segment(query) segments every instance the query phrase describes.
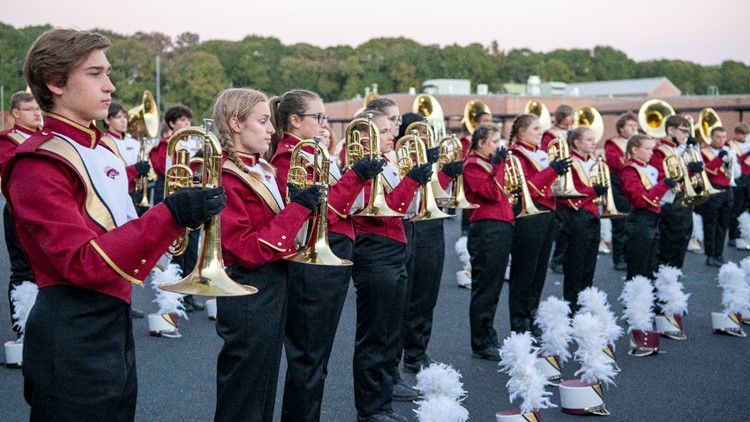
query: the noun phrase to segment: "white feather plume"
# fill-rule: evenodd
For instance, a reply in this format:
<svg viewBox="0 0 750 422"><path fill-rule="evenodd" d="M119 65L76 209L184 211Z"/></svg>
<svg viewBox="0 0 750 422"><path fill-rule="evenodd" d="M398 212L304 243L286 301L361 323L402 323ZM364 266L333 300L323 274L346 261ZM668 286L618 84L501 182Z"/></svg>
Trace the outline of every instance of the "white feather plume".
<svg viewBox="0 0 750 422"><path fill-rule="evenodd" d="M746 211L736 218L738 222L740 233L742 238L746 239L750 239L750 214Z"/></svg>
<svg viewBox="0 0 750 422"><path fill-rule="evenodd" d="M730 262L722 265L719 271L718 277L719 285L723 288L722 299L722 304L726 313L747 313L750 306L750 287L745 278L745 272L741 269L734 262Z"/></svg>
<svg viewBox="0 0 750 422"><path fill-rule="evenodd" d="M504 340L500 352L501 360L499 364L502 371L511 377L506 384L509 392L511 403L517 397L521 398L522 402L520 406L521 413L531 412L535 409L541 409L551 407L556 407L550 400L551 393L545 390L545 386L550 384L536 367L536 362L539 349L533 346L533 340L530 332L518 333L514 332Z"/></svg>
<svg viewBox="0 0 750 422"><path fill-rule="evenodd" d="M14 307L13 318L16 322L12 325L18 329L19 337L17 341L19 343L23 342L25 331L25 327L29 313L35 303L38 291L38 287L35 283L28 281L23 281L21 284L14 286L10 294L10 299L13 303Z"/></svg>
<svg viewBox="0 0 750 422"><path fill-rule="evenodd" d="M740 266L745 273L746 277L750 277L750 256L745 258L740 261Z"/></svg>
<svg viewBox="0 0 750 422"><path fill-rule="evenodd" d="M688 299L690 295L683 292L684 285L678 279L683 274L681 270L671 266L661 265L655 276L656 297L660 304L661 310L666 316L682 315L687 314L688 308Z"/></svg>
<svg viewBox="0 0 750 422"><path fill-rule="evenodd" d="M606 218L600 220L600 239L607 243L612 243L612 227L611 220Z"/></svg>
<svg viewBox="0 0 750 422"><path fill-rule="evenodd" d="M463 407L460 403L445 396L438 396L416 402L418 406L414 411L416 413L418 422L464 422L468 420L469 416L468 410Z"/></svg>
<svg viewBox="0 0 750 422"><path fill-rule="evenodd" d="M693 232L691 238L696 239L702 243L704 239L703 234L703 221L701 216L693 211L692 215L693 223Z"/></svg>
<svg viewBox="0 0 750 422"><path fill-rule="evenodd" d="M188 319L183 305L180 300L184 295L177 293L164 291L157 287L161 284L176 281L182 279L182 270L178 264L170 263L163 272L157 268L152 269L150 274L152 287L156 293L156 297L153 301L160 307L158 313L163 314L172 313L176 313L183 318Z"/></svg>
<svg viewBox="0 0 750 422"><path fill-rule="evenodd" d="M471 271L470 255L468 251L467 242L467 236L460 236L456 242L454 247L460 261L465 271Z"/></svg>
<svg viewBox="0 0 750 422"><path fill-rule="evenodd" d="M624 306L623 314L622 318L627 321L630 328L645 331L652 330L653 326L654 312L654 297L653 287L650 280L643 276L636 276L625 283L620 299Z"/></svg>
<svg viewBox="0 0 750 422"><path fill-rule="evenodd" d="M560 299L554 296L550 296L539 304L535 320L536 324L540 327L542 331L540 349L541 355L548 356L556 355L562 363L567 362L571 355L568 350L568 346L572 339L572 328L570 325L570 311L569 302Z"/></svg>
<svg viewBox="0 0 750 422"><path fill-rule="evenodd" d="M462 399L466 393L460 380L461 376L459 372L449 365L441 363L434 363L429 366L422 369L416 376L416 388L421 392L424 397L429 398L439 396L444 396L449 398L454 401Z"/></svg>
<svg viewBox="0 0 750 422"><path fill-rule="evenodd" d="M615 342L623 335L624 331L617 323L617 318L611 310L606 293L597 288L592 286L585 289L579 293L577 300L580 307L579 313L589 312L600 320L603 334L608 343L614 348Z"/></svg>
<svg viewBox="0 0 750 422"><path fill-rule="evenodd" d="M578 350L574 353L575 360L579 362L581 366L579 370L574 373L577 377L579 374L584 382L593 383L600 382L606 384L614 384L614 378L617 372L610 360L603 351L607 344L607 340L603 334L602 329L602 323L600 319L589 312L578 312L573 319L573 336L578 345Z"/></svg>

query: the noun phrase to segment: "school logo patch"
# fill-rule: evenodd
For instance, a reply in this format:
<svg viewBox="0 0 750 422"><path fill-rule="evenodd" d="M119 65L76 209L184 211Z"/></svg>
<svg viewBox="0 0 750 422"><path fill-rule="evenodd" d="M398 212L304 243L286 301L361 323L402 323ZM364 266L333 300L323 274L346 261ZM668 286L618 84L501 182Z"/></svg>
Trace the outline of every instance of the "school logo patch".
<svg viewBox="0 0 750 422"><path fill-rule="evenodd" d="M271 180L271 176L269 175L265 175L265 178L267 182L270 182Z"/></svg>
<svg viewBox="0 0 750 422"><path fill-rule="evenodd" d="M115 180L117 176L119 176L120 172L115 169L108 166L104 168L105 174L105 175L113 180Z"/></svg>

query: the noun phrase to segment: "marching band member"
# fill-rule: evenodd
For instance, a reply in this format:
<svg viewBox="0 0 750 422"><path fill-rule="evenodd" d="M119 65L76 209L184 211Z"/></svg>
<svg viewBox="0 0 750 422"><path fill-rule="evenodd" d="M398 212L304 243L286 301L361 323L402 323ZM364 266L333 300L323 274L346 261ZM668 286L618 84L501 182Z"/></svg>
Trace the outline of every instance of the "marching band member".
<svg viewBox="0 0 750 422"><path fill-rule="evenodd" d="M141 194L134 192L135 185L134 182L137 177L147 176L151 168L148 161L138 161L138 156L140 149L140 142L132 138L127 135L128 119L128 114L126 109L121 105L116 103L112 103L109 108L107 117L103 120L106 132L102 139L106 142L109 142L111 147L115 152L123 161L125 165L129 187L134 204L138 204ZM136 209L141 215L145 210L139 210L137 206Z"/></svg>
<svg viewBox="0 0 750 422"><path fill-rule="evenodd" d="M334 266L312 265L291 262L289 268L287 321L284 339L288 367L285 379L282 421L316 421L320 419L321 407L328 362L339 321L346 297L352 270L352 266ZM328 128L324 104L316 93L304 90L292 90L279 97L271 98L272 122L276 131L273 137L274 154L270 162L277 170L278 191L285 192L293 148L302 140L323 136ZM349 214L354 201L366 182L382 170L383 161L366 158L356 163L351 172L347 171L343 176L336 165L332 163L330 167L328 203L329 244L336 257L351 260L354 246L354 229ZM302 149L312 159L313 151Z"/></svg>
<svg viewBox="0 0 750 422"><path fill-rule="evenodd" d="M627 217L625 230L627 238L625 246L625 258L627 265L627 279L630 280L639 274L653 280L654 274L658 267L659 230L658 232L660 208L659 203L668 190L676 186L676 181L670 178L658 179L659 171L649 163L653 155L654 141L646 135L636 134L630 138L626 147L626 154L628 158L620 173L621 185L631 209Z"/></svg>
<svg viewBox="0 0 750 422"><path fill-rule="evenodd" d="M402 122L402 117L399 109L395 101L387 97L378 97L368 102L366 106L366 110L375 110L384 114L389 121L391 126L391 133L394 138L394 142L398 140L399 129Z"/></svg>
<svg viewBox="0 0 750 422"><path fill-rule="evenodd" d="M24 142L4 168L2 188L14 216L18 237L29 258L40 291L26 323L23 365L25 398L31 406L31 420L96 420L106 416L115 420L134 420L137 392L134 346L130 319L131 283L140 284L184 227L196 227L221 210L226 199L221 188L179 191L138 219L127 191L124 165L101 141L101 133L90 121L106 117L114 88L109 78L111 67L104 52L111 44L105 36L84 31L53 29L41 35L29 50L24 66L24 74L40 107L46 112L43 129Z"/></svg>
<svg viewBox="0 0 750 422"><path fill-rule="evenodd" d="M401 336L401 327L406 301L407 275L404 262L404 252L407 240L400 217L367 217L354 214L353 219L356 236L353 258L354 264L352 275L357 296L357 325L353 363L355 403L359 421L374 422L406 421L406 419L394 413L392 407L394 378L398 370L396 366ZM386 160L382 180L386 204L396 212L405 213L419 186L429 182L432 171L429 163L413 168L402 178L397 164L387 155L393 148L393 139L391 123L385 115L375 110L366 110L365 113L371 113L373 122L379 131L380 151ZM369 203L371 183L365 186L365 203Z"/></svg>
<svg viewBox="0 0 750 422"><path fill-rule="evenodd" d="M513 212L504 188L506 150L499 148L500 136L499 128L494 125L479 125L474 131L468 155L464 163L464 187L467 200L480 206L468 211L470 221L467 246L471 258L472 272L472 284L470 308L470 319L472 356L476 358L500 361L497 332L494 328L494 320L513 239Z"/></svg>
<svg viewBox="0 0 750 422"><path fill-rule="evenodd" d="M671 266L680 269L682 268L693 228L692 213L692 207L679 206L674 204L676 198L675 193L667 191L661 200L661 207L659 223L659 236L660 242L658 252L658 264ZM660 140L654 150L650 163L659 173L659 179L665 178L664 161L668 156L673 155L680 157L685 150L687 142L696 142L689 139L690 123L686 118L674 114L666 119L665 124L666 138ZM691 162L686 165L691 173L695 174L703 171L703 162Z"/></svg>
<svg viewBox="0 0 750 422"><path fill-rule="evenodd" d="M559 175L563 175L571 166L570 158L549 162L548 153L540 148L541 136L542 136L538 116L528 114L517 116L513 123L509 139L513 153L521 162L524 175L534 204L540 211L553 211L522 218L516 220L511 251L512 258L510 275L509 302L511 330L519 333L527 331L538 332L538 328L532 323L544 284L553 241L558 223L553 212L556 208L552 187Z"/></svg>
<svg viewBox="0 0 750 422"><path fill-rule="evenodd" d="M723 250L730 221L732 217L732 189L730 185L731 169L736 169L739 165L736 160L734 151L726 144L727 138L727 131L720 126L713 129L710 135L711 139L710 144L701 149L702 157L705 164L705 171L712 186L721 192L710 196L708 200L694 209L702 216L703 221L705 262L709 266L719 267L727 262L723 255Z"/></svg>
<svg viewBox="0 0 750 422"><path fill-rule="evenodd" d="M463 136L461 137L460 142L462 146L462 158L466 158L471 150L472 138L472 134L464 127L465 131ZM492 124L492 120L493 118L492 114L482 111L478 111L475 116L475 127L482 125Z"/></svg>
<svg viewBox="0 0 750 422"><path fill-rule="evenodd" d="M568 105L562 104L555 109L554 116L554 123L553 127L545 131L542 136L541 144L539 148L545 151L547 151L548 144L554 139L560 137L566 138L574 120L574 111L572 107Z"/></svg>
<svg viewBox="0 0 750 422"><path fill-rule="evenodd" d="M615 206L618 211L626 214L629 210L628 202L623 193L620 183L620 171L626 161L626 155L625 150L629 138L638 132L639 126L637 116L631 112L627 112L619 117L616 123L617 137L606 140L604 144L605 158L605 162L609 166L611 177L610 182ZM614 269L620 271L627 271L627 265L624 260L625 220L624 218L611 219L612 231L612 256Z"/></svg>
<svg viewBox="0 0 750 422"><path fill-rule="evenodd" d="M586 126L581 126L571 131L567 138L572 164L571 172L575 190L587 196L581 198L567 199L562 199L558 201L557 215L561 222L561 227L567 240L567 245L563 260L563 272L564 276L563 295L564 300L568 301L574 311L578 309L577 300L578 294L586 288L592 286L596 265L600 235L599 205L593 201L607 193L607 186L597 183L592 183L590 179L591 169L597 162L593 154L596 147L596 138L594 132Z"/></svg>
<svg viewBox="0 0 750 422"><path fill-rule="evenodd" d="M152 165L157 178L153 191L153 201L154 205L160 202L164 199L164 179L166 167L167 151L167 143L173 132L191 125L191 120L193 116L192 112L187 106L180 104L175 104L166 109L164 116L164 124L162 128L163 135L158 144L149 153L149 159Z"/></svg>
<svg viewBox="0 0 750 422"><path fill-rule="evenodd" d="M0 172L8 160L12 158L18 146L35 133L42 125L42 112L33 95L24 91L18 91L11 96L11 113L14 119L13 127L0 133ZM20 334L14 314L16 313L14 302L11 298L11 292L25 281L34 282L34 276L29 265L28 259L18 240L9 207L7 202L3 210L4 229L5 241L10 263L10 277L8 287L8 300L10 311L10 319L12 327L16 334Z"/></svg>
<svg viewBox="0 0 750 422"><path fill-rule="evenodd" d="M291 189L289 204L285 205L277 185L275 169L260 156L268 150L274 130L269 102L262 93L249 89L236 88L223 91L218 97L214 110L214 128L223 150L222 178L227 197L227 207L221 215L221 230L223 257L228 276L240 283L257 287L259 292L253 295L217 298L216 332L225 341L217 361L217 394L215 421L230 421L247 420L271 422L273 418L277 381L284 335L287 293L287 261L280 258L295 251L294 238L311 213L316 211L321 195L320 187L315 186L302 190Z"/></svg>
<svg viewBox="0 0 750 422"><path fill-rule="evenodd" d="M730 244L741 250L746 250L750 249L750 239L743 238L739 226L738 217L744 212L750 210L750 142L746 141L747 136L750 132L750 126L746 123L739 123L734 130L734 138L728 142L737 154L739 165L741 171L736 173L735 181L736 185L733 190L733 211L729 226L729 232Z"/></svg>

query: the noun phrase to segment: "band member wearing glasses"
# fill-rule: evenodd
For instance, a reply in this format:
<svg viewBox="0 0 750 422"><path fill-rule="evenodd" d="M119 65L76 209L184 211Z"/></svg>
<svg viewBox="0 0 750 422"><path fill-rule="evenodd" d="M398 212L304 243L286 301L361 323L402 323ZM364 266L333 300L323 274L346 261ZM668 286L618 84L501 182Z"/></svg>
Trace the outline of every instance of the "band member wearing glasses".
<svg viewBox="0 0 750 422"><path fill-rule="evenodd" d="M684 196L684 192L676 192L668 191L662 198L659 225L659 236L660 242L658 256L659 264L672 266L681 270L693 229L692 212L692 207L677 206L675 202ZM685 117L673 115L666 119L665 125L666 137L660 140L655 148L650 164L659 171L659 181L665 177L664 162L670 155L681 156L685 150L688 142L695 145L695 141L690 135L690 123ZM703 162L690 162L686 165L692 175L703 171Z"/></svg>
<svg viewBox="0 0 750 422"><path fill-rule="evenodd" d="M570 303L574 311L578 310L577 300L578 294L586 288L592 286L596 265L600 235L599 205L593 201L607 192L607 186L590 181L591 169L597 162L593 154L596 146L596 139L592 130L583 125L569 132L567 140L572 162L571 173L575 190L587 196L581 198L561 199L558 202L557 216L561 222L562 236L568 240L562 264L564 277L563 288L563 298Z"/></svg>
<svg viewBox="0 0 750 422"><path fill-rule="evenodd" d="M519 159L533 204L539 211L548 211L531 216L516 219L511 252L512 257L510 275L509 300L511 330L519 333L527 331L538 332L534 319L544 284L553 241L558 224L554 212L556 206L552 186L559 176L563 175L570 169L571 163L570 157L560 160L549 161L548 153L540 148L542 134L538 117L530 114L517 116L514 120L509 139L513 153ZM523 201L519 201L514 210L516 215L520 212Z"/></svg>
<svg viewBox="0 0 750 422"><path fill-rule="evenodd" d="M379 217L359 216L355 214L353 218L356 236L353 258L354 264L352 275L357 296L357 325L353 363L355 403L359 421L380 422L405 421L406 419L394 413L392 407L394 379L401 335L401 328L406 301L407 275L404 263L404 252L407 241L401 217ZM428 183L432 172L430 163L410 169L402 180L398 165L387 155L393 148L393 138L390 122L383 113L373 110L366 110L361 117L370 112L379 134L379 151L386 160L382 178L376 179L381 181L386 203L389 208L399 213L406 213L409 204L419 186ZM369 201L373 181L364 187L365 204Z"/></svg>
<svg viewBox="0 0 750 422"><path fill-rule="evenodd" d="M738 218L741 214L750 210L750 142L746 141L747 136L750 132L750 126L746 123L739 123L734 130L734 137L728 142L735 151L737 155L739 166L739 171L735 173L735 180L736 186L733 190L733 212L730 220L729 231L730 244L741 250L746 250L750 249L750 238L743 237L738 220Z"/></svg>
<svg viewBox="0 0 750 422"><path fill-rule="evenodd" d="M629 212L628 202L623 193L620 184L620 171L626 160L626 155L625 151L628 140L631 136L637 133L639 128L637 116L631 112L627 112L619 117L616 123L617 136L605 141L604 146L605 156L605 160L610 170L610 179L612 194L616 209L623 214ZM624 243L625 239L624 234L625 222L624 218L611 219L612 231L612 256L614 269L620 271L627 271L627 266L624 260Z"/></svg>
<svg viewBox="0 0 750 422"><path fill-rule="evenodd" d="M467 200L480 206L468 211L470 221L467 246L471 258L472 272L472 284L470 308L471 346L475 358L499 361L498 339L494 324L494 319L512 244L513 232L513 212L504 188L506 149L499 149L500 133L496 125L482 125L477 127L472 135L472 142L467 159L464 164L464 187Z"/></svg>
<svg viewBox="0 0 750 422"><path fill-rule="evenodd" d="M32 94L20 90L11 96L11 113L14 119L14 126L0 133L0 172L8 160L14 155L16 148L37 131L42 125L42 112ZM10 278L8 286L8 301L10 308L10 319L13 329L17 335L21 335L16 314L15 302L11 298L11 292L25 281L34 282L34 277L28 262L28 258L19 243L8 204L6 203L3 210L5 240L10 263Z"/></svg>
<svg viewBox="0 0 750 422"><path fill-rule="evenodd" d="M378 97L367 103L366 108L368 110L375 110L384 114L389 121L391 126L391 133L394 138L394 141L398 140L399 129L402 122L402 117L399 109L395 101L387 97Z"/></svg>
<svg viewBox="0 0 750 422"><path fill-rule="evenodd" d="M284 341L288 367L285 379L281 421L316 421L320 419L321 407L328 362L348 289L352 267L312 265L290 262L289 267L288 302L287 319ZM276 168L279 191L285 192L294 147L302 140L323 137L329 128L323 102L316 93L304 90L292 90L282 96L271 98L271 106L275 131L272 144L276 146L274 154L270 162ZM335 164L330 165L328 204L329 244L335 255L342 259L351 260L354 246L354 229L349 214L356 198L367 182L382 170L383 161L366 158L358 162L342 176ZM312 161L315 151L306 148L301 151Z"/></svg>
<svg viewBox="0 0 750 422"><path fill-rule="evenodd" d="M288 281L287 262L281 258L295 251L294 238L310 214L316 211L321 197L320 186L314 186L303 190L291 189L290 203L285 206L282 193L278 188L275 169L260 156L268 150L273 132L272 113L265 95L250 89L235 88L226 90L219 95L214 110L214 130L220 141L223 152L222 178L227 197L227 207L221 215L223 259L230 277L240 283L257 287L258 293L245 296L217 298L217 332L224 341L217 363L217 400L215 421L231 421L246 420L271 422L273 418L277 381L284 335Z"/></svg>
<svg viewBox="0 0 750 422"><path fill-rule="evenodd" d="M128 193L124 164L101 141L102 133L90 122L106 117L114 88L109 77L111 67L104 52L111 42L101 34L67 29L52 29L42 34L29 49L24 66L24 74L39 106L45 111L44 127L18 147L15 155L3 168L2 191L9 202L19 240L29 259L39 290L35 304L27 319L24 345L24 395L31 408L30 420L98 420L104 415L113 420L134 420L137 392L135 360L130 311L132 284L140 284L175 239L189 227L197 227L224 207L223 188L179 191L138 218Z"/></svg>
<svg viewBox="0 0 750 422"><path fill-rule="evenodd" d="M627 281L638 275L652 279L658 268L659 231L658 226L661 209L659 204L664 195L679 182L667 177L659 180L659 170L649 163L653 155L654 140L645 135L637 134L630 138L626 147L627 160L620 173L621 185L631 208L626 221L626 232L625 257L627 265Z"/></svg>

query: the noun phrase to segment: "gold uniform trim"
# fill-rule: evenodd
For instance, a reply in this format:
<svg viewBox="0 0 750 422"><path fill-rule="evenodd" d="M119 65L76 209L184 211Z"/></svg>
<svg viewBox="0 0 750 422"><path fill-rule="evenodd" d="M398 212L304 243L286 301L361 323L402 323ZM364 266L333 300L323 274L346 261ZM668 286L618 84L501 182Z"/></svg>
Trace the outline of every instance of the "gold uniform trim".
<svg viewBox="0 0 750 422"><path fill-rule="evenodd" d="M231 160L226 160L223 166L223 168L233 173L239 177L254 191L258 194L273 212L275 214L279 214L281 210L280 206L276 201L269 189L261 182L242 170Z"/></svg>
<svg viewBox="0 0 750 422"><path fill-rule="evenodd" d="M21 135L15 132L9 132L7 135L14 141L19 145L21 145L26 139Z"/></svg>
<svg viewBox="0 0 750 422"><path fill-rule="evenodd" d="M259 237L259 242L260 242L275 250L279 252L285 252L286 250L287 249L281 248L263 239L260 239Z"/></svg>
<svg viewBox="0 0 750 422"><path fill-rule="evenodd" d="M113 270L119 275L129 281L137 285L141 285L143 282L127 274L115 264L94 240L92 240L89 242L96 251Z"/></svg>
<svg viewBox="0 0 750 422"><path fill-rule="evenodd" d="M107 206L98 195L88 175L88 172L80 156L73 146L66 141L56 137L45 142L38 147L39 150L51 153L57 155L70 164L75 168L80 176L86 190L85 208L88 215L98 225L106 231L110 231L116 227L113 216Z"/></svg>

